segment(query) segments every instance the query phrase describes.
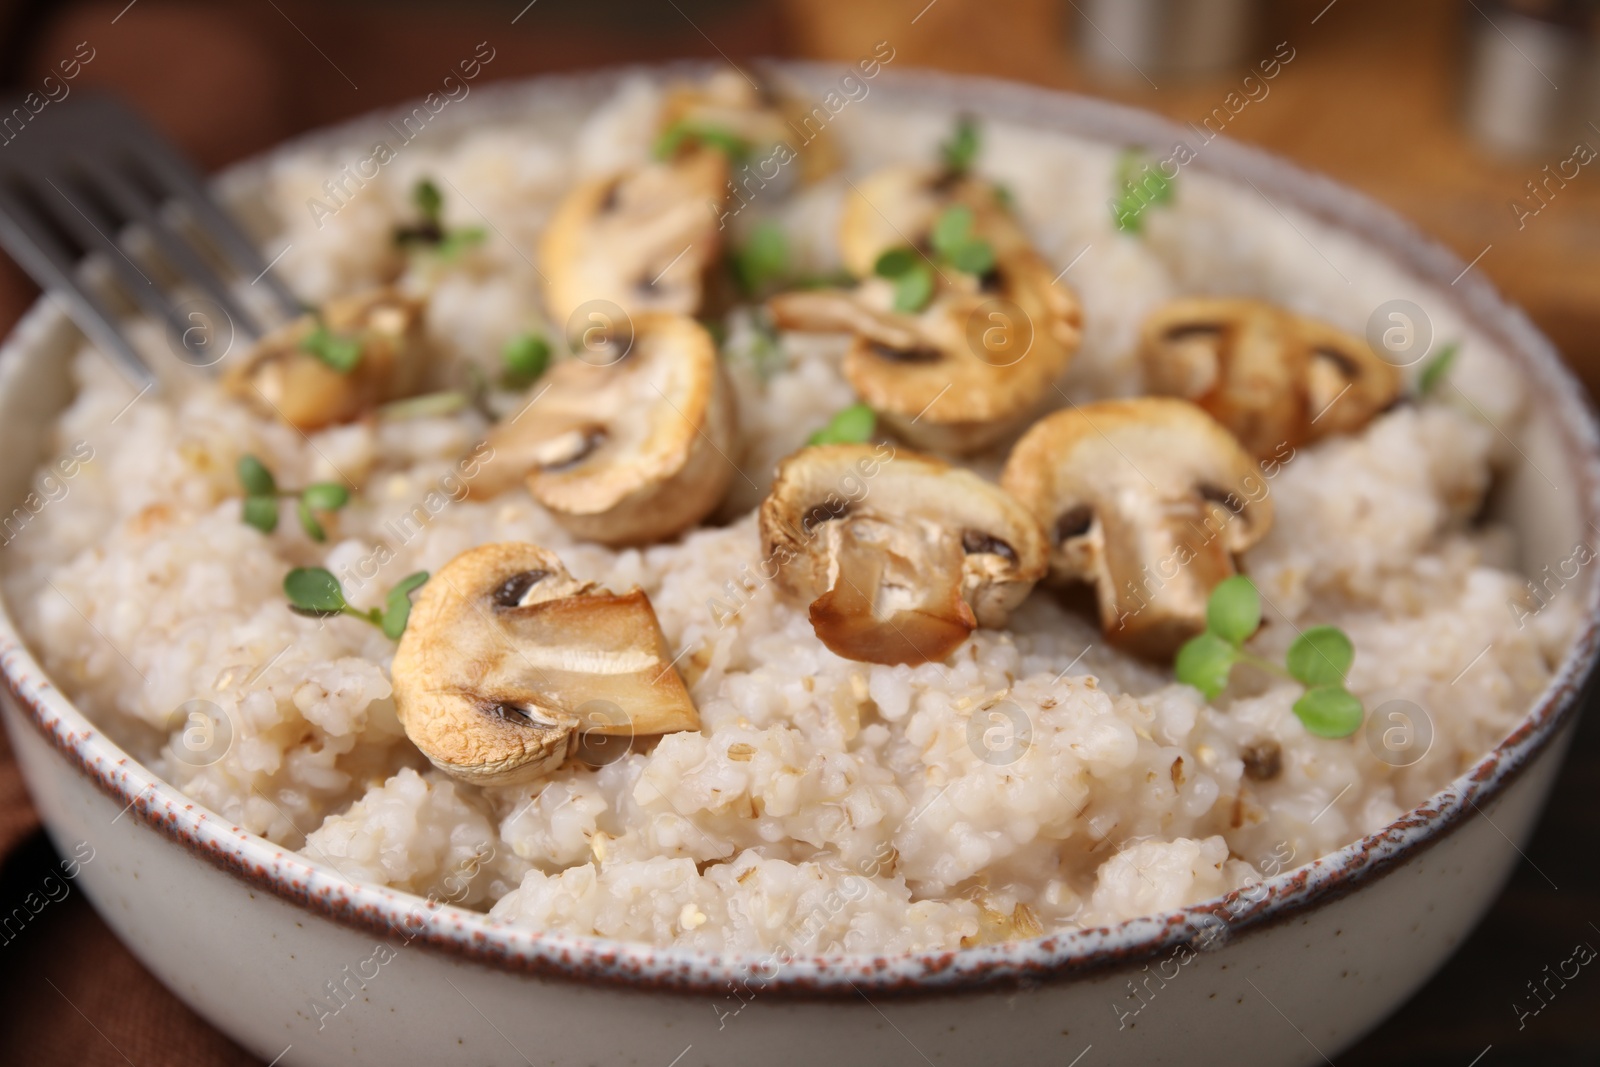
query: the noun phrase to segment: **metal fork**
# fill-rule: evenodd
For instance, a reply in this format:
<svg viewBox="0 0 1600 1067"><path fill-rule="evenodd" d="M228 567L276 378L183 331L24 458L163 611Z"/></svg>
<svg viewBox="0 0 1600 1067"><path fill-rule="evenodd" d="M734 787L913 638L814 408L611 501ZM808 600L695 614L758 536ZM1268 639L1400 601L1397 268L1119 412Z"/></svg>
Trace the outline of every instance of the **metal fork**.
<svg viewBox="0 0 1600 1067"><path fill-rule="evenodd" d="M79 328L141 389L155 384L155 375L123 331L120 321L84 268L92 255L104 260L117 286L147 316L165 324L176 355L191 365L210 365L227 353L237 334L258 339L272 323L262 321L245 307L223 274L231 273L267 287L270 304L289 318L302 312L301 302L271 271L243 229L210 196L198 172L139 116L111 95L80 91L18 125L17 118L31 114L25 107L0 111L0 243L44 290L58 296ZM172 278L193 285L210 299L175 303ZM158 284L152 249L165 261L169 285ZM143 233L146 247L129 237Z"/></svg>

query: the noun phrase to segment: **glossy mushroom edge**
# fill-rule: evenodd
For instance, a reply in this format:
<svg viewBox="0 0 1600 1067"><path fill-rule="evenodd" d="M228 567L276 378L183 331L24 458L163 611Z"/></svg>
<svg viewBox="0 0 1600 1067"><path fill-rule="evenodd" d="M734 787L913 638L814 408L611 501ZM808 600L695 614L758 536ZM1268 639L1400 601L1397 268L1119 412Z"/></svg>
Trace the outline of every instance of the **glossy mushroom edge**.
<svg viewBox="0 0 1600 1067"><path fill-rule="evenodd" d="M795 999L857 999L861 996L936 997L965 991L998 993L1132 967L1199 937L1219 910L1228 909L1227 940L1292 919L1369 884L1445 838L1500 793L1571 723L1593 679L1600 650L1600 582L1590 581L1581 627L1552 681L1509 735L1450 784L1379 832L1257 884L1250 900L1239 891L1171 912L1021 941L926 953L793 958L769 976L771 954L706 952L531 930L493 922L486 915L447 905L431 909L421 897L373 885L353 885L340 875L220 818L153 774L101 734L44 675L0 599L0 668L6 695L64 757L124 810L195 855L253 886L346 926L383 935L405 930L413 943L505 970L608 987L720 996L730 981L761 979L763 994ZM1249 180L1312 218L1338 225L1412 274L1457 294L1458 307L1522 369L1534 400L1553 416L1562 448L1574 464L1582 522L1600 521L1600 433L1593 410L1548 341L1482 277L1459 278L1464 262L1400 217L1369 199L1266 153L1222 140L1192 166L1226 180ZM968 112L1051 132L1116 143L1166 144L1183 133L1179 126L1136 109L996 80L888 71L879 90L891 106ZM596 103L628 76L695 77L714 69L710 63L695 62L548 77L486 89L468 121L513 115L557 99L570 108ZM300 137L261 158L235 165L215 180L220 195L247 189L273 158L368 137L401 108ZM25 349L65 342L70 326L63 312L42 296L0 349L0 393L20 376ZM806 88L826 89L832 70L818 64L784 63L776 68Z"/></svg>

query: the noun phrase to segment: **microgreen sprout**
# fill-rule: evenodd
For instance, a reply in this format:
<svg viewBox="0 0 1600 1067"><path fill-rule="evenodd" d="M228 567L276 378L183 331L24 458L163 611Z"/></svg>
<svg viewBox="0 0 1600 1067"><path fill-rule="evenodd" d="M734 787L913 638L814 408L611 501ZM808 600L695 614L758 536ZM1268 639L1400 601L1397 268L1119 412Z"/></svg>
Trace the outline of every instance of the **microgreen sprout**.
<svg viewBox="0 0 1600 1067"><path fill-rule="evenodd" d="M281 498L295 499L297 515L303 529L314 541L323 542L328 537L322 523L325 516L342 508L349 502L350 494L344 485L328 482L313 483L298 493L280 490L270 470L255 456L247 454L238 459L236 470L243 491L242 518L245 523L268 535L276 529L279 519L279 502Z"/></svg>
<svg viewBox="0 0 1600 1067"><path fill-rule="evenodd" d="M1292 709L1310 734L1325 738L1343 738L1355 732L1361 725L1364 711L1359 700L1345 688L1345 678L1354 660L1354 648L1348 636L1335 626L1319 626L1303 631L1290 646L1283 667L1244 649L1244 644L1261 625L1261 603L1259 594L1250 578L1238 574L1219 583L1208 598L1206 630L1184 644L1176 655L1175 672L1178 680L1199 690L1209 700L1214 700L1227 687L1233 666L1242 661L1307 687Z"/></svg>
<svg viewBox="0 0 1600 1067"><path fill-rule="evenodd" d="M995 266L995 254L989 242L972 234L975 217L970 207L956 203L942 211L935 220L929 236L933 252L943 264L960 272L980 276L987 274ZM915 313L926 307L935 290L935 267L913 248L897 247L884 251L875 262L874 273L894 283L893 309L898 312Z"/></svg>
<svg viewBox="0 0 1600 1067"><path fill-rule="evenodd" d="M386 421L401 421L415 418L448 416L463 410L471 403L471 397L463 390L443 390L386 403L377 409L377 417Z"/></svg>
<svg viewBox="0 0 1600 1067"><path fill-rule="evenodd" d="M876 427L876 416L872 408L864 403L858 403L842 409L836 413L824 427L811 435L807 442L808 445L819 445L866 442L871 437Z"/></svg>
<svg viewBox="0 0 1600 1067"><path fill-rule="evenodd" d="M940 145L940 159L947 171L953 175L962 176L969 172L980 149L979 127L977 121L971 116L964 115L958 118L951 137Z"/></svg>
<svg viewBox="0 0 1600 1067"><path fill-rule="evenodd" d="M342 374L350 374L359 364L363 356L362 341L359 336L334 332L318 316L314 330L300 342L300 348L310 353L333 370Z"/></svg>
<svg viewBox="0 0 1600 1067"><path fill-rule="evenodd" d="M981 276L989 272L995 265L995 256L991 244L972 234L974 215L969 207L957 203L943 211L936 221L931 233L931 242L935 251L957 269L965 273Z"/></svg>
<svg viewBox="0 0 1600 1067"><path fill-rule="evenodd" d="M874 271L879 276L891 280L894 284L893 309L898 312L914 313L924 309L934 292L934 276L932 267L909 248L892 248L881 254L875 264Z"/></svg>
<svg viewBox="0 0 1600 1067"><path fill-rule="evenodd" d="M395 231L395 243L409 249L426 249L442 260L454 259L467 249L483 242L488 234L482 226L446 228L443 223L443 197L437 186L431 179L422 178L413 187L412 198L421 220L416 223L399 227Z"/></svg>
<svg viewBox="0 0 1600 1067"><path fill-rule="evenodd" d="M1175 196L1175 180L1163 174L1159 165L1152 165L1139 151L1131 149L1122 154L1119 160L1114 181L1114 194L1111 204L1112 217L1118 228L1131 234L1141 233L1144 221L1143 214L1148 206L1169 204Z"/></svg>
<svg viewBox="0 0 1600 1067"><path fill-rule="evenodd" d="M666 160L673 158L687 144L698 144L721 151L734 163L742 162L749 156L751 149L749 142L726 128L692 119L682 119L673 123L660 135L654 146L654 154L657 159Z"/></svg>
<svg viewBox="0 0 1600 1067"><path fill-rule="evenodd" d="M790 255L788 239L781 226L771 221L763 221L754 227L745 242L731 254L729 262L741 290L746 296L753 297L786 278L789 270Z"/></svg>
<svg viewBox="0 0 1600 1067"><path fill-rule="evenodd" d="M429 579L428 572L417 572L406 577L389 590L383 608L374 608L364 611L351 606L346 599L339 581L329 570L318 567L292 569L285 577L283 587L293 612L320 619L345 614L377 626L390 640L398 640L404 632L412 606L411 594Z"/></svg>
<svg viewBox="0 0 1600 1067"><path fill-rule="evenodd" d="M1453 340L1443 344L1427 358L1417 379L1417 392L1419 396L1429 396L1443 383L1453 366L1460 348L1460 342Z"/></svg>
<svg viewBox="0 0 1600 1067"><path fill-rule="evenodd" d="M525 389L541 377L548 368L551 356L551 347L547 338L541 334L525 332L511 338L502 351L502 371L501 382L506 388L517 390Z"/></svg>

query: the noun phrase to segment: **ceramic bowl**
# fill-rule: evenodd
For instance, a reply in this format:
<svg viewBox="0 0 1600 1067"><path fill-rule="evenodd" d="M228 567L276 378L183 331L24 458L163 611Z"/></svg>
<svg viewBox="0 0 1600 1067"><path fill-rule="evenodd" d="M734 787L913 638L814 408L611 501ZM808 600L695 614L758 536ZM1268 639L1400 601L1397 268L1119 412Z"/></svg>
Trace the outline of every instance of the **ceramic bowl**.
<svg viewBox="0 0 1600 1067"><path fill-rule="evenodd" d="M480 914L361 884L217 818L129 758L54 686L19 638L13 617L0 612L6 726L38 809L62 855L84 857L77 879L103 917L160 981L244 1047L272 1064L536 1064L960 1063L1299 1064L1329 1059L1403 1002L1459 944L1498 893L1534 823L1564 753L1597 649L1596 587L1586 574L1570 592L1585 606L1578 636L1552 682L1506 739L1443 790L1381 832L1266 881L1252 892L1165 914L1023 942L928 954L788 960L670 950L500 926ZM1279 210L1337 227L1443 300L1512 359L1538 410L1514 441L1520 460L1500 492L1502 515L1519 533L1527 561L1562 559L1600 514L1595 421L1549 343L1474 270L1370 200L1253 150L1218 140L1192 166L1254 188ZM1117 144L1169 145L1186 131L1152 115L1102 102L991 81L886 71L872 90L890 106L970 112ZM47 427L69 399L68 357L79 337L54 302L41 298L0 351L0 497L9 513L42 456ZM480 88L449 117L457 123L529 109L558 116L611 91L618 72ZM263 164L254 161L225 174L220 188L244 207ZM385 115L309 137L310 142L368 143ZM841 73L825 65L791 65L787 73L820 96Z"/></svg>

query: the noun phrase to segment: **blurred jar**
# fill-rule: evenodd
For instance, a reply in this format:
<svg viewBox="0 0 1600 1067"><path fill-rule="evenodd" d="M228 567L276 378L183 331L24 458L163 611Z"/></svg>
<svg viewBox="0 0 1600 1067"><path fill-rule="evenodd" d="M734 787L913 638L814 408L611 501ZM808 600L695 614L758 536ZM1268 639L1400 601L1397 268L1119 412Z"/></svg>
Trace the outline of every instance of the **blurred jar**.
<svg viewBox="0 0 1600 1067"><path fill-rule="evenodd" d="M1199 77L1231 68L1245 61L1256 34L1257 0L1072 0L1077 12L1074 29L1077 48L1089 69L1112 80L1152 80L1162 76Z"/></svg>
<svg viewBox="0 0 1600 1067"><path fill-rule="evenodd" d="M1470 0L1462 6L1468 32L1468 63L1464 91L1465 121L1471 133L1490 150L1506 154L1531 155L1564 145L1600 103L1600 81L1595 70L1600 54L1596 41L1596 3L1592 0Z"/></svg>

